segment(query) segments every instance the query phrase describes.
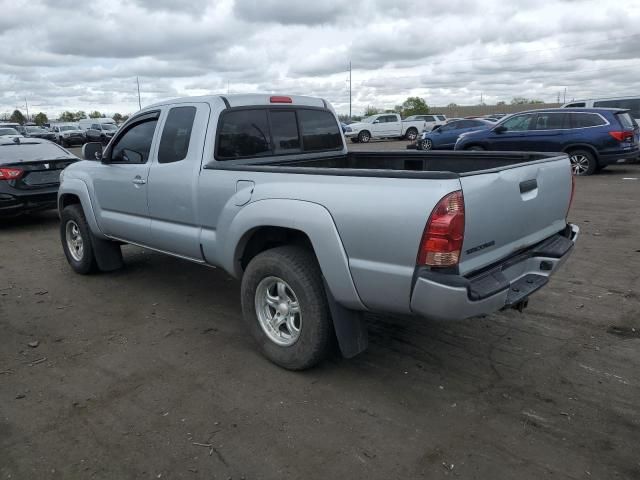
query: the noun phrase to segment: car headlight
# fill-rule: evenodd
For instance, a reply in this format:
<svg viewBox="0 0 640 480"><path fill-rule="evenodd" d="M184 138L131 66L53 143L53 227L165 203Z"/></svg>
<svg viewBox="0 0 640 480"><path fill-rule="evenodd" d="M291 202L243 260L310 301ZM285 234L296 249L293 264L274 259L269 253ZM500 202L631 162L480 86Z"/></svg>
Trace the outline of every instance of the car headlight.
<svg viewBox="0 0 640 480"><path fill-rule="evenodd" d="M345 127L345 132L351 132L352 130L352 128L348 126Z"/></svg>

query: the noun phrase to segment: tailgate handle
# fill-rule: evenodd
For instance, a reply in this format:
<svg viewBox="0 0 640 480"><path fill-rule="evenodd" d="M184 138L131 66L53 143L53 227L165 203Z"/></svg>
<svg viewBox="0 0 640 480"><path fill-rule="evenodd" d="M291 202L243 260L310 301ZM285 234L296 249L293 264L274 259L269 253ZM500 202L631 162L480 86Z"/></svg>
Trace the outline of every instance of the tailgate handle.
<svg viewBox="0 0 640 480"><path fill-rule="evenodd" d="M524 181L522 181L519 185L521 195L522 194L529 192L538 188L537 179L532 179Z"/></svg>

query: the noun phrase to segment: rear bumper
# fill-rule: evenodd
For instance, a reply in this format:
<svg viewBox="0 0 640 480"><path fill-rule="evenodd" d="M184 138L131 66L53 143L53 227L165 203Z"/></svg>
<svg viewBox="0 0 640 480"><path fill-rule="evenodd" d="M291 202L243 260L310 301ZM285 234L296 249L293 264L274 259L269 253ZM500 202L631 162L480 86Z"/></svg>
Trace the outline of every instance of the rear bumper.
<svg viewBox="0 0 640 480"><path fill-rule="evenodd" d="M616 163L620 160L631 159L637 159L640 155L640 150L636 148L622 153L608 154L600 154L598 158L598 163L601 165L608 165Z"/></svg>
<svg viewBox="0 0 640 480"><path fill-rule="evenodd" d="M57 186L54 190L48 189L44 192L32 193L21 195L16 195L0 192L0 218L14 217L18 215L37 211L57 208Z"/></svg>
<svg viewBox="0 0 640 480"><path fill-rule="evenodd" d="M418 273L411 297L411 309L413 313L429 318L441 320L457 320L494 313L504 308L520 305L527 301L529 296L547 283L549 277L566 261L572 250L579 233L579 227L569 224L566 230L549 238L525 251L520 253L469 277L434 272L426 270Z"/></svg>

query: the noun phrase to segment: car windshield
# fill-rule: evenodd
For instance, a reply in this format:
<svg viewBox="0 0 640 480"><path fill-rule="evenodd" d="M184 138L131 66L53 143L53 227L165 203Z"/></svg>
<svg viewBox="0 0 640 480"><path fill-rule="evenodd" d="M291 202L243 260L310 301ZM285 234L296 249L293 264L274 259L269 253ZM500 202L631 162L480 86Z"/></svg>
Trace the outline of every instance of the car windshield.
<svg viewBox="0 0 640 480"><path fill-rule="evenodd" d="M116 131L117 129L117 127L115 125L111 124L103 124L101 125L103 130Z"/></svg>
<svg viewBox="0 0 640 480"><path fill-rule="evenodd" d="M59 147L51 142L39 143L29 143L29 139L25 139L26 141L16 144L8 144L0 145L0 163L7 162L50 160L61 158L74 158Z"/></svg>
<svg viewBox="0 0 640 480"><path fill-rule="evenodd" d="M27 126L26 129L27 132L32 133L46 133L45 130L39 127L29 126Z"/></svg>
<svg viewBox="0 0 640 480"><path fill-rule="evenodd" d="M19 135L18 131L12 128L0 128L0 136L5 135Z"/></svg>
<svg viewBox="0 0 640 480"><path fill-rule="evenodd" d="M64 131L75 130L78 128L74 126L60 126L59 129L60 131Z"/></svg>
<svg viewBox="0 0 640 480"><path fill-rule="evenodd" d="M364 117L361 121L363 123L373 123L374 120L377 119L377 115L373 115L373 116Z"/></svg>

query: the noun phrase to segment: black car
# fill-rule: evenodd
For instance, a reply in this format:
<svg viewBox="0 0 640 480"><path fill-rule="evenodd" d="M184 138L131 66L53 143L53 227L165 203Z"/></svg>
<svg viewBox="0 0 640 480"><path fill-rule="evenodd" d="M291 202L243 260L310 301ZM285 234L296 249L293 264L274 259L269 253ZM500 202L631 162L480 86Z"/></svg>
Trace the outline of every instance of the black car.
<svg viewBox="0 0 640 480"><path fill-rule="evenodd" d="M118 129L114 124L102 123L93 123L86 131L86 142L101 142L104 146L109 142Z"/></svg>
<svg viewBox="0 0 640 480"><path fill-rule="evenodd" d="M68 151L54 143L36 138L24 138L4 139L0 138L0 218L12 217L22 214L36 211L56 208L57 194L62 170L79 159Z"/></svg>
<svg viewBox="0 0 640 480"><path fill-rule="evenodd" d="M55 134L37 126L32 126L29 125L25 126L15 127L23 136L31 138L39 138L47 140L55 141Z"/></svg>

